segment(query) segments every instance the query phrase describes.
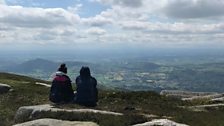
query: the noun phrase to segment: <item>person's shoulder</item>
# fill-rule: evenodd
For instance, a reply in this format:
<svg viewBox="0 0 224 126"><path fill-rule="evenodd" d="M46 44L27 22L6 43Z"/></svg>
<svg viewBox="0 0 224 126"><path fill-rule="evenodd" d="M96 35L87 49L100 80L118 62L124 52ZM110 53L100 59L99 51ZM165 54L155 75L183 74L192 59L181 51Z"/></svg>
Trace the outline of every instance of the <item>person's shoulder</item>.
<svg viewBox="0 0 224 126"><path fill-rule="evenodd" d="M81 79L81 77L79 76L77 76L76 79L77 80Z"/></svg>
<svg viewBox="0 0 224 126"><path fill-rule="evenodd" d="M75 78L78 79L82 77L80 75Z"/></svg>
<svg viewBox="0 0 224 126"><path fill-rule="evenodd" d="M68 80L66 81L71 81L70 77L67 75L62 75Z"/></svg>
<svg viewBox="0 0 224 126"><path fill-rule="evenodd" d="M66 75L56 75L53 80L53 82L58 82L59 81L60 82L71 81L69 77Z"/></svg>
<svg viewBox="0 0 224 126"><path fill-rule="evenodd" d="M97 80L93 77L91 75L91 79L95 82L97 82Z"/></svg>
<svg viewBox="0 0 224 126"><path fill-rule="evenodd" d="M69 78L69 76L65 74L66 75L62 75L64 76L62 77Z"/></svg>

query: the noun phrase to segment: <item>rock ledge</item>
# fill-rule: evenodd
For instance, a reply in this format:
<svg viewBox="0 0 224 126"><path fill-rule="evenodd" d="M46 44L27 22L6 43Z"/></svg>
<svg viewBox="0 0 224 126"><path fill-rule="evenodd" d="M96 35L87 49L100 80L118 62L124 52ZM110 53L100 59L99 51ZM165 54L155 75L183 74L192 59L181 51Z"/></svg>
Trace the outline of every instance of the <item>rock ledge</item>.
<svg viewBox="0 0 224 126"><path fill-rule="evenodd" d="M74 120L79 121L96 120L99 120L105 118L110 118L123 117L123 114L114 112L98 110L90 109L67 109L53 108L55 107L48 104L45 105L29 106L20 107L17 111L16 115L15 116L15 121L16 123L20 123L32 120L46 118L50 118L63 120L67 120L74 121Z"/></svg>
<svg viewBox="0 0 224 126"><path fill-rule="evenodd" d="M45 118L47 119L40 119L36 120L23 123L14 125L15 126L99 126L95 123L91 122L87 122L73 121L66 121L53 119L49 119Z"/></svg>

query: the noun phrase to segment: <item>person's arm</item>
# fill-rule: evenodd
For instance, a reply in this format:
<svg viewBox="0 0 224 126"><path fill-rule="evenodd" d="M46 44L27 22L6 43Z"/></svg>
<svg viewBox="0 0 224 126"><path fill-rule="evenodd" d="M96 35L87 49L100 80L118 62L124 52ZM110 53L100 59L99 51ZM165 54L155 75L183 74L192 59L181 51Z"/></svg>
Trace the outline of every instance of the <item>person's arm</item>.
<svg viewBox="0 0 224 126"><path fill-rule="evenodd" d="M76 82L75 80L76 86L76 90L77 90L80 79L80 76L79 76L77 77L76 78Z"/></svg>
<svg viewBox="0 0 224 126"><path fill-rule="evenodd" d="M94 86L95 98L96 102L98 102L98 93L97 84L97 80L94 78L93 77L94 82Z"/></svg>
<svg viewBox="0 0 224 126"><path fill-rule="evenodd" d="M73 92L72 83L71 79L67 76L67 81L69 88L71 91L72 92Z"/></svg>
<svg viewBox="0 0 224 126"><path fill-rule="evenodd" d="M93 76L92 78L94 83L93 84L96 89L97 86L97 81Z"/></svg>

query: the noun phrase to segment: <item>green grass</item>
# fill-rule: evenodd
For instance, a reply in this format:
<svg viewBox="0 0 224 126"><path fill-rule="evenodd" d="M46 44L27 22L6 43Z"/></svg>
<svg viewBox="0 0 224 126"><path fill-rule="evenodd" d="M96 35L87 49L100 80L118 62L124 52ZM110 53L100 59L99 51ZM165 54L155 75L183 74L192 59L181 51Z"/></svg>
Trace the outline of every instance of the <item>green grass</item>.
<svg viewBox="0 0 224 126"><path fill-rule="evenodd" d="M158 116L158 118L164 118L164 116L169 117L173 120L178 122L187 124L193 126L224 126L224 109L220 107L220 110L211 110L208 112L195 112L184 109L178 106L184 106L197 105L205 102L203 101L185 102L175 99L165 97L158 94L154 92L125 92L112 90L100 89L99 92L99 100L98 105L95 109L104 110L108 110L116 112L121 112L125 114L125 116L121 118L120 117L108 118L103 118L101 117L97 120L87 120L89 121L93 121L103 126L109 126L118 125L116 126L130 125L138 123L142 123L151 120L141 115L143 114L153 114ZM0 126L10 126L14 124L14 116L18 108L22 106L29 105L47 104L51 102L48 101L49 88L44 87L39 85L35 85L35 82L41 82L50 83L44 81L22 76L3 73L0 73L0 83L10 84L13 88L15 90L6 94L0 95ZM86 108L81 106L72 104L57 106L60 108ZM83 116L80 120L86 120Z"/></svg>
<svg viewBox="0 0 224 126"><path fill-rule="evenodd" d="M39 80L23 76L8 74L4 73L0 73L0 83L3 83L11 85L13 89L13 91L9 92L10 93L0 95L0 126L9 126L13 124L14 123L13 120L15 113L19 107L27 105L31 105L47 103L48 101L48 95L49 89L47 88L36 85L35 86L35 82L45 82L40 80Z"/></svg>

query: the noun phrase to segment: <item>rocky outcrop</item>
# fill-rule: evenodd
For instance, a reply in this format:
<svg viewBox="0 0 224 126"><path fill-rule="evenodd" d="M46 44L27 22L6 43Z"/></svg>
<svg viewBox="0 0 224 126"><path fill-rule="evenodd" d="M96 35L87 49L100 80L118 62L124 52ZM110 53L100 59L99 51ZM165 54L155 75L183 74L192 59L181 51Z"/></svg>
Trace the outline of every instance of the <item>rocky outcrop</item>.
<svg viewBox="0 0 224 126"><path fill-rule="evenodd" d="M221 101L221 99L219 98L223 98L224 96L224 94L217 94L219 93L215 94L201 96L193 96L189 98L182 98L182 100L186 101L190 101L200 99L206 99L211 101L215 101L213 102L218 101L218 98L219 99L220 99L219 101Z"/></svg>
<svg viewBox="0 0 224 126"><path fill-rule="evenodd" d="M219 103L224 102L224 97L218 97L220 98L215 98L210 101L213 103Z"/></svg>
<svg viewBox="0 0 224 126"><path fill-rule="evenodd" d="M64 120L68 120L73 121L73 120L80 121L97 120L96 121L104 118L108 118L123 117L123 115L122 113L118 113L106 111L90 109L64 109L56 108L48 104L45 105L29 106L20 107L17 112L15 116L15 121L16 123L20 123L32 120L44 118L51 118Z"/></svg>
<svg viewBox="0 0 224 126"><path fill-rule="evenodd" d="M212 102L223 102L224 100L224 94L212 92L191 92L187 91L171 90L164 90L159 94L164 95L170 97L178 98L185 101L189 101L201 99L205 99Z"/></svg>
<svg viewBox="0 0 224 126"><path fill-rule="evenodd" d="M0 82L0 94L3 94L9 92L11 90L11 86L10 86L6 84L1 84Z"/></svg>
<svg viewBox="0 0 224 126"><path fill-rule="evenodd" d="M198 96L199 97L211 95L218 95L218 93L210 92L193 92L187 91L173 90L164 90L160 92L161 95L170 96L170 97L183 98L189 98Z"/></svg>
<svg viewBox="0 0 224 126"><path fill-rule="evenodd" d="M49 119L45 118L47 119L40 119L36 120L23 123L14 125L15 126L99 126L95 123L91 122L87 122L73 121L66 121L53 119Z"/></svg>
<svg viewBox="0 0 224 126"><path fill-rule="evenodd" d="M190 110L199 112L204 111L215 110L219 110L219 109L224 107L224 104L212 104L208 105L202 105L194 106L186 107Z"/></svg>
<svg viewBox="0 0 224 126"><path fill-rule="evenodd" d="M223 93L207 92L191 92L187 91L171 90L164 90L160 92L160 95L164 95L164 96L176 98L180 99L184 101L191 101L195 100L204 101L206 104L194 106L181 106L181 108L186 108L192 111L200 111L217 110L221 108L219 107L224 107L224 95Z"/></svg>
<svg viewBox="0 0 224 126"><path fill-rule="evenodd" d="M173 121L166 119L156 119L149 122L145 122L147 123L132 125L135 126L187 126L189 125L177 123Z"/></svg>

